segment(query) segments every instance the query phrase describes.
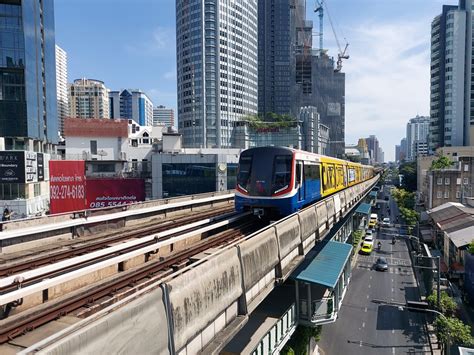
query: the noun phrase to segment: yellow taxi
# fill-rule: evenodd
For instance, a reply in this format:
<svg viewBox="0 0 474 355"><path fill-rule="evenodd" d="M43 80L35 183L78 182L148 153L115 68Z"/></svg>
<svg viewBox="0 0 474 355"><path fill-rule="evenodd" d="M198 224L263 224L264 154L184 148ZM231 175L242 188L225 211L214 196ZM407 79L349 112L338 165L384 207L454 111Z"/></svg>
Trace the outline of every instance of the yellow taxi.
<svg viewBox="0 0 474 355"><path fill-rule="evenodd" d="M370 255L373 250L373 242L369 243L364 242L360 250L361 255L362 254L365 254Z"/></svg>
<svg viewBox="0 0 474 355"><path fill-rule="evenodd" d="M371 214L370 217L368 225L369 228L375 228L375 225L376 227L378 221L378 217L377 214Z"/></svg>

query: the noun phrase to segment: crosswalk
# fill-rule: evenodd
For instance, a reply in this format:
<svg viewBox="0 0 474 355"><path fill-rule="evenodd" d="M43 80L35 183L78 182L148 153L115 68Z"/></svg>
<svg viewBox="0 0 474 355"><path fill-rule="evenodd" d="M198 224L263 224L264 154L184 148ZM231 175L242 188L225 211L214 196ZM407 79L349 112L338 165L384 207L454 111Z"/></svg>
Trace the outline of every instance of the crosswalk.
<svg viewBox="0 0 474 355"><path fill-rule="evenodd" d="M404 276L408 276L413 275L413 271L411 265L410 260L398 258L393 258L387 257L386 259L388 264L388 268L387 272L392 274L396 274ZM379 256L371 255L360 259L357 262L357 267L371 270L375 270L375 263Z"/></svg>

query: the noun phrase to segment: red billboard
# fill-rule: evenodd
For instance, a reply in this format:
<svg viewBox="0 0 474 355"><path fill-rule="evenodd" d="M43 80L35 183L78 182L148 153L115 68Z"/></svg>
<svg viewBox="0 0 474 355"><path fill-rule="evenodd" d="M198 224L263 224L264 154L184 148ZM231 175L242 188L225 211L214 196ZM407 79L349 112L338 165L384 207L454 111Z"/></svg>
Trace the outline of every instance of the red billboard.
<svg viewBox="0 0 474 355"><path fill-rule="evenodd" d="M50 213L52 214L86 209L85 190L86 179L85 178L85 161L71 161L49 160L50 180Z"/></svg>
<svg viewBox="0 0 474 355"><path fill-rule="evenodd" d="M146 200L145 199L145 185L143 179L88 179L86 192L87 208L98 208L123 205Z"/></svg>

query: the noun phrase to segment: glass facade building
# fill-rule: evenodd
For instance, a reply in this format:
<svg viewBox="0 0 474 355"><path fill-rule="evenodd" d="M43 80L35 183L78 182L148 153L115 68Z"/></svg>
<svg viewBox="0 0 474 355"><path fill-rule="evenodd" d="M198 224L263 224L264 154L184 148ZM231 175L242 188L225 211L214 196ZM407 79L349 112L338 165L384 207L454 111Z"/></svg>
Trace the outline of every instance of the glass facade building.
<svg viewBox="0 0 474 355"><path fill-rule="evenodd" d="M54 16L53 0L0 0L0 136L7 138L26 138L51 143L58 143L58 122L57 115ZM21 148L21 144L16 146Z"/></svg>
<svg viewBox="0 0 474 355"><path fill-rule="evenodd" d="M127 119L132 119L140 125L143 126L153 126L153 103L143 91L136 89L126 89L119 91L113 91L109 92L109 96L110 118L114 119L118 119L122 118Z"/></svg>
<svg viewBox="0 0 474 355"><path fill-rule="evenodd" d="M257 76L257 0L238 0L230 2L223 0L176 0L177 72L178 112L178 127L183 136L183 145L187 147L227 148L232 146L232 137L236 123L248 114L256 114L258 89Z"/></svg>

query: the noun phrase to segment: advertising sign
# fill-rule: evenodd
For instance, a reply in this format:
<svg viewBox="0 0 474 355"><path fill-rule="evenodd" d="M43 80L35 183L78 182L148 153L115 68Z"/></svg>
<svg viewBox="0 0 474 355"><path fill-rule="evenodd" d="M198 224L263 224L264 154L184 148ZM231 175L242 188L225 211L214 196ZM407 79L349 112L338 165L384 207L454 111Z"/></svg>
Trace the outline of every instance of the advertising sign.
<svg viewBox="0 0 474 355"><path fill-rule="evenodd" d="M146 200L145 199L145 185L143 179L87 179L87 208L98 208L123 205Z"/></svg>
<svg viewBox="0 0 474 355"><path fill-rule="evenodd" d="M26 182L37 182L37 154L34 152L25 151L25 170Z"/></svg>
<svg viewBox="0 0 474 355"><path fill-rule="evenodd" d="M5 183L25 183L25 151L0 151L0 182Z"/></svg>
<svg viewBox="0 0 474 355"><path fill-rule="evenodd" d="M81 210L86 209L86 202L85 189L86 185L85 174L85 161L60 161L52 160L49 161L50 185L50 211L52 214L57 213Z"/></svg>
<svg viewBox="0 0 474 355"><path fill-rule="evenodd" d="M43 153L37 153L37 181L44 181L44 157Z"/></svg>

